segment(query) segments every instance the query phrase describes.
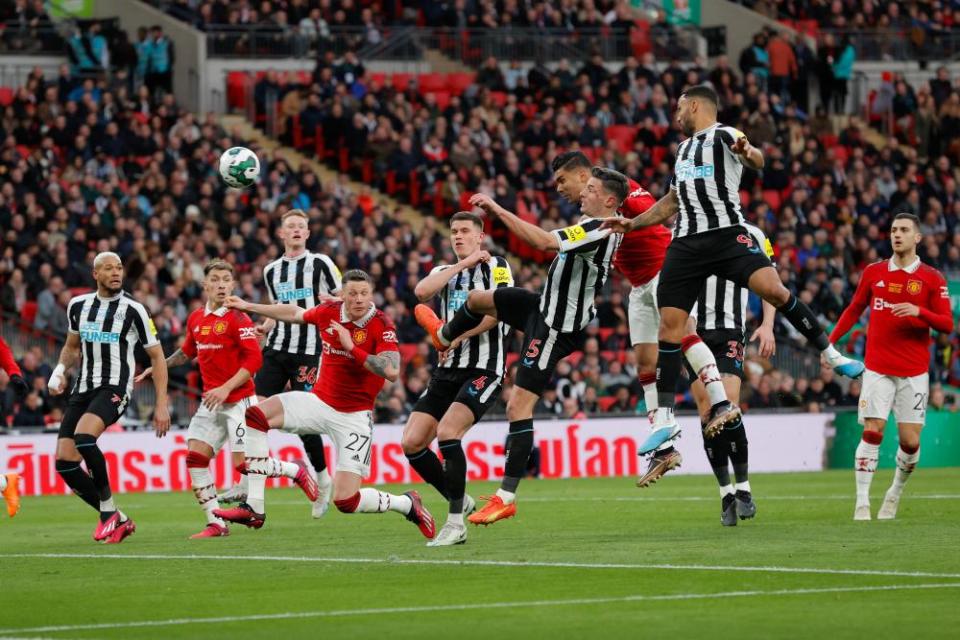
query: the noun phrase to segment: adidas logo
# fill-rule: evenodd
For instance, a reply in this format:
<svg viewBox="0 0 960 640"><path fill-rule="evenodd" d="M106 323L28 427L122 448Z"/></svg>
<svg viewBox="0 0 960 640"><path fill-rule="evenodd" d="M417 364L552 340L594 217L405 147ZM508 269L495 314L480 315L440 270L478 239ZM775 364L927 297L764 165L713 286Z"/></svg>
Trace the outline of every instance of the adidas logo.
<svg viewBox="0 0 960 640"><path fill-rule="evenodd" d="M885 286L885 284L883 280L882 280L878 282L876 286L879 288L884 288Z"/></svg>
<svg viewBox="0 0 960 640"><path fill-rule="evenodd" d="M359 462L360 460L359 456L356 454L355 453L352 457L352 460L355 461Z"/></svg>

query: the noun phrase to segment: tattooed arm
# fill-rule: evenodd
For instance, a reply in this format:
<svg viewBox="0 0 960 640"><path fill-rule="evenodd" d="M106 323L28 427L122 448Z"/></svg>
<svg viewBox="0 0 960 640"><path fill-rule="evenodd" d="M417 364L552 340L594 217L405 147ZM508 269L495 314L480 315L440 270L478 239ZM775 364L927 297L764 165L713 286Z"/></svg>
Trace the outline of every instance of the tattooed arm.
<svg viewBox="0 0 960 640"><path fill-rule="evenodd" d="M391 382L395 382L399 377L400 369L400 353L392 350L375 355L368 355L363 365L367 370L380 376Z"/></svg>

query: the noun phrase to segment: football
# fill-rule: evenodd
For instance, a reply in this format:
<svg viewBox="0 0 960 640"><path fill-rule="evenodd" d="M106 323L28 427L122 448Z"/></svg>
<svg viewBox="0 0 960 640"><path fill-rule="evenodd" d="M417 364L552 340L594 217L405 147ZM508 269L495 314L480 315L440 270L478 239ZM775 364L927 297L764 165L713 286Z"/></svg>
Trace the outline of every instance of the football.
<svg viewBox="0 0 960 640"><path fill-rule="evenodd" d="M222 179L228 186L239 189L248 188L258 180L260 172L260 164L256 153L245 147L233 147L228 149L221 155L219 163L219 171Z"/></svg>

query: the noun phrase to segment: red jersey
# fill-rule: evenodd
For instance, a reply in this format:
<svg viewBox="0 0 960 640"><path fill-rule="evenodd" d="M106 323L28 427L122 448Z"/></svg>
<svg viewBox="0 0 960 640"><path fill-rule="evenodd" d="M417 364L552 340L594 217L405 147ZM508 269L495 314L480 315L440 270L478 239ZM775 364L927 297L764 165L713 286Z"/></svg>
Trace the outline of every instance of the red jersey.
<svg viewBox="0 0 960 640"><path fill-rule="evenodd" d="M655 224L623 235L620 246L614 260L614 266L625 275L633 286L640 286L650 281L660 272L672 234L663 224ZM652 195L631 179L629 183L630 192L618 211L621 216L631 219L646 212L656 201Z"/></svg>
<svg viewBox="0 0 960 640"><path fill-rule="evenodd" d="M186 338L181 349L189 358L197 357L204 391L208 391L222 385L235 375L241 367L251 373L251 379L233 390L226 399L225 403L232 403L256 394L252 376L261 368L262 356L254 325L245 313L223 307L211 312L205 306L192 312L187 320Z"/></svg>
<svg viewBox="0 0 960 640"><path fill-rule="evenodd" d="M923 263L918 259L906 268L897 267L892 259L868 265L864 271L851 303L841 316L830 337L833 343L850 330L868 305L871 311L868 323L865 365L870 370L880 374L898 377L909 377L925 374L929 368L930 328L943 332L951 332L954 324L946 280L939 271ZM911 303L919 307L919 316L896 317L890 308L899 303Z"/></svg>
<svg viewBox="0 0 960 640"><path fill-rule="evenodd" d="M340 345L337 335L330 326L335 320L350 332L355 346L371 355L387 352L399 352L396 329L392 321L372 304L369 312L362 318L355 322L348 320L342 301L333 301L308 309L304 315L304 321L316 326L323 342L323 352L318 379L312 390L323 402L340 412L348 413L373 410L376 397L384 385L384 378L368 370Z"/></svg>
<svg viewBox="0 0 960 640"><path fill-rule="evenodd" d="M0 366L9 376L18 375L22 376L22 372L14 357L10 348L1 336L0 339Z"/></svg>

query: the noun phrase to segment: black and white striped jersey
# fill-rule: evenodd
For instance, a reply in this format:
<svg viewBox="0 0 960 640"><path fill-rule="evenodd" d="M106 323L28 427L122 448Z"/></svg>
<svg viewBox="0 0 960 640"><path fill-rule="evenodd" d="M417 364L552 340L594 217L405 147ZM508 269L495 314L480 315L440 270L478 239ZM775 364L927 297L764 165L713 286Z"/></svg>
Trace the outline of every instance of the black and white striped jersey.
<svg viewBox="0 0 960 640"><path fill-rule="evenodd" d="M606 280L622 236L600 228L603 220L585 216L575 225L553 231L559 241L559 252L550 265L546 282L541 293L540 310L545 322L549 327L561 332L573 332L584 328L596 315L594 299Z"/></svg>
<svg viewBox="0 0 960 640"><path fill-rule="evenodd" d="M342 285L341 274L331 259L324 255L310 252L305 252L294 258L282 257L268 264L264 271L264 279L270 299L274 303L294 304L306 310L319 305L319 296L333 294L339 291ZM265 348L281 352L302 355L322 355L322 343L314 326L287 323L278 321L265 342Z"/></svg>
<svg viewBox="0 0 960 640"><path fill-rule="evenodd" d="M693 135L679 145L671 186L676 192L679 203L679 213L673 237L681 237L740 224L744 221L740 204L739 189L743 165L740 157L730 149L736 140L745 134L734 128L717 123Z"/></svg>
<svg viewBox="0 0 960 640"><path fill-rule="evenodd" d="M441 316L444 322L449 322L457 311L464 305L471 290L489 290L497 288L513 286L514 282L511 269L506 259L499 256L492 256L489 261L478 264L472 268L463 270L451 278L447 284L439 293ZM443 368L468 369L483 369L502 375L505 368L504 340L509 330L507 325L501 322L492 329L463 341L439 366ZM450 266L437 266L431 273L450 269Z"/></svg>
<svg viewBox="0 0 960 640"><path fill-rule="evenodd" d="M746 331L746 327L749 291L746 287L742 287L729 280L721 279L714 275L707 279L690 314L697 322L697 331L724 329ZM748 223L740 225L745 228L755 246L760 247L769 258L773 259L773 251L771 243L759 228Z"/></svg>
<svg viewBox="0 0 960 640"><path fill-rule="evenodd" d="M128 394L132 391L136 366L135 347L138 343L147 348L159 344L156 328L145 307L126 292L122 292L111 298L102 298L94 292L72 298L67 309L69 333L80 335L81 345L81 359L79 365L79 375L73 388L73 393L82 393L109 385L126 389Z"/></svg>

